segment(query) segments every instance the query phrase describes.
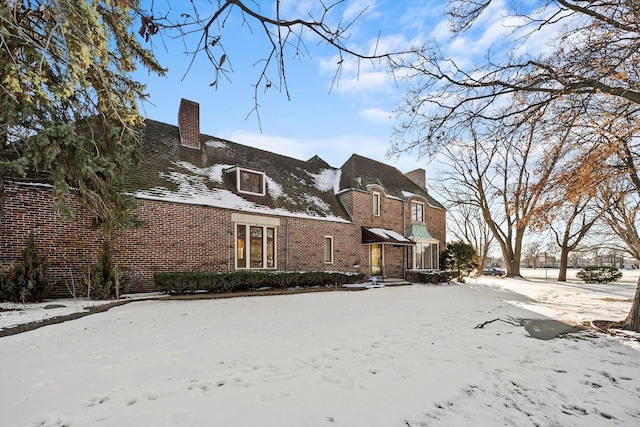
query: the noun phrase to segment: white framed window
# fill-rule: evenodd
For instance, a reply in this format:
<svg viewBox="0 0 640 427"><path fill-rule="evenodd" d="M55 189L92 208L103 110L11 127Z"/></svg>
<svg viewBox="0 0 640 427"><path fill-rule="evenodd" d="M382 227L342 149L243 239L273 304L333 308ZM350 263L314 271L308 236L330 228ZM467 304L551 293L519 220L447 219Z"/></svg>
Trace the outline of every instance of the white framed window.
<svg viewBox="0 0 640 427"><path fill-rule="evenodd" d="M236 269L271 269L276 268L276 256L277 252L276 231L275 227L237 223L236 226Z"/></svg>
<svg viewBox="0 0 640 427"><path fill-rule="evenodd" d="M238 167L236 168L236 187L240 193L259 195L264 196L266 192L265 181L265 173L251 170Z"/></svg>
<svg viewBox="0 0 640 427"><path fill-rule="evenodd" d="M324 261L327 265L334 262L334 245L333 236L325 236L324 239Z"/></svg>
<svg viewBox="0 0 640 427"><path fill-rule="evenodd" d="M373 215L376 216L380 216L381 214L381 193L377 192L372 192L373 198Z"/></svg>
<svg viewBox="0 0 640 427"><path fill-rule="evenodd" d="M439 269L439 243L417 242L411 249L411 256L407 258L408 263L407 267L411 269Z"/></svg>
<svg viewBox="0 0 640 427"><path fill-rule="evenodd" d="M411 205L411 220L417 222L424 222L424 204L420 203L412 202Z"/></svg>

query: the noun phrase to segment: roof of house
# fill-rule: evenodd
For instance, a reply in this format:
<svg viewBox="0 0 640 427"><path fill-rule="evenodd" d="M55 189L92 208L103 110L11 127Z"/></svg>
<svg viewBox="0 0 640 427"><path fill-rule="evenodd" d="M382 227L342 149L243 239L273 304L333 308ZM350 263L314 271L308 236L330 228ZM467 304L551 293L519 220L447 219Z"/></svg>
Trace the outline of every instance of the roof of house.
<svg viewBox="0 0 640 427"><path fill-rule="evenodd" d="M349 221L348 215L340 202L335 196L340 170L329 166L317 156L307 162L207 135L200 135L201 149L182 146L178 127L147 119L143 139L142 160L138 168L128 172L126 189L140 198L167 200L177 202L206 205L257 213L301 216L342 221ZM266 196L238 193L231 169L235 166L265 173Z"/></svg>
<svg viewBox="0 0 640 427"><path fill-rule="evenodd" d="M340 169L330 166L318 156L304 161L207 135L200 135L201 150L181 145L178 127L147 119L143 140L142 159L140 166L128 173L125 188L139 198L165 200L184 203L207 205L256 213L306 217L342 221L350 221L348 214L336 195L342 190L351 189L366 190L367 185L374 184L380 185L390 195L405 198L409 192L424 198L437 207L442 206L430 197L426 191L414 183L395 168L354 154ZM238 193L231 171L234 166L265 173L266 196Z"/></svg>
<svg viewBox="0 0 640 427"><path fill-rule="evenodd" d="M395 197L402 200L405 200L411 197L416 197L424 199L430 206L439 209L446 209L429 194L425 188L419 186L396 168L392 166L355 154L353 154L345 163L341 168L340 190L353 189L363 191L369 191L374 186L378 186L382 188L387 196Z"/></svg>

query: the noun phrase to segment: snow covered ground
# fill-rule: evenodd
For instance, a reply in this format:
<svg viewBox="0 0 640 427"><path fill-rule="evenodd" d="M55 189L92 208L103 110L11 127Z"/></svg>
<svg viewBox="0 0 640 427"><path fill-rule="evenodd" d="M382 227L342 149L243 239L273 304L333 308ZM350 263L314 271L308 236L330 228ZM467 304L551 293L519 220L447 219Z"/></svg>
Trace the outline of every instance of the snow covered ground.
<svg viewBox="0 0 640 427"><path fill-rule="evenodd" d="M533 280L480 277L463 285L386 287L358 292L330 292L217 300L171 301L161 299L135 302L100 313L0 339L0 426L361 426L623 426L640 425L640 342L583 331L546 341L532 338L523 327L496 321L476 330L474 326L495 318L534 319L550 317L574 324L590 319L622 319L630 307L639 271L625 271L623 281L608 285L560 284L550 279L558 272L549 269L547 282L542 269L523 272ZM36 320L76 308L48 309L36 306L22 314L0 311L0 328L21 322L17 318Z"/></svg>

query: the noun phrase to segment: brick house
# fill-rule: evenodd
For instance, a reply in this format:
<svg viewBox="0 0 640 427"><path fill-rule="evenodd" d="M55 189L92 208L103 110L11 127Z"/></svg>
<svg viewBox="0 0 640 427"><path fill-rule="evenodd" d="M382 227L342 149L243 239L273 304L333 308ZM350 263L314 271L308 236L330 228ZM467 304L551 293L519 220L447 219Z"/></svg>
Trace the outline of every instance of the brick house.
<svg viewBox="0 0 640 427"><path fill-rule="evenodd" d="M419 169L405 175L394 167L354 154L339 168L333 168L317 156L303 161L202 134L199 130L199 105L182 99L178 116L178 127L147 119L143 141L141 165L127 175L127 190L136 197L138 226L115 232L110 241L115 261L122 269L134 292L152 291L154 273L164 271L233 271L243 269L290 271L329 271L358 272L383 278L403 278L408 269L438 269L438 252L444 248L446 211L425 189L425 170ZM5 186L3 213L0 222L0 265L4 271L19 259L29 233L33 230L36 244L47 258L56 297L68 294L69 285L80 283L89 266L96 262L103 239L102 231L79 203L71 201L76 214L73 221L60 223L52 207L53 200L49 186L21 181L8 181Z"/></svg>

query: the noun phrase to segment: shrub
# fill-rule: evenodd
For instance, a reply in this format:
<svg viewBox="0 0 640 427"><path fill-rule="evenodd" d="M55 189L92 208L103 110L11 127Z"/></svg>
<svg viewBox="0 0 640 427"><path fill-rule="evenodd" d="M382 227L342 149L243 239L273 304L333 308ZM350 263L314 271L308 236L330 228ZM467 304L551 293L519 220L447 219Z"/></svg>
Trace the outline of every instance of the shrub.
<svg viewBox="0 0 640 427"><path fill-rule="evenodd" d="M47 296L51 288L46 271L48 265L44 257L40 256L38 248L35 245L33 233L29 234L26 247L21 254L21 261L13 266L13 269L6 275L0 278L0 298L8 301L25 303L32 302L40 302Z"/></svg>
<svg viewBox="0 0 640 427"><path fill-rule="evenodd" d="M445 283L452 279L453 273L451 272L434 270L430 271L421 271L417 270L407 272L406 279L413 283L425 283L432 284Z"/></svg>
<svg viewBox="0 0 640 427"><path fill-rule="evenodd" d="M326 272L277 272L240 270L235 272L227 273L195 272L182 272L160 273L155 274L154 281L158 290L165 293L174 294L188 294L198 292L209 292L213 293L254 291L262 288L285 289L297 286L304 288L318 286L341 286L347 283L355 283L364 279L362 274L353 274Z"/></svg>
<svg viewBox="0 0 640 427"><path fill-rule="evenodd" d="M88 297L95 299L106 299L119 298L121 293L125 293L128 289L128 285L124 279L121 270L114 263L111 249L108 241L104 241L102 247L97 263L90 266L84 280L81 292Z"/></svg>
<svg viewBox="0 0 640 427"><path fill-rule="evenodd" d="M585 281L585 283L606 283L613 282L618 280L622 277L622 273L618 269L614 267L602 266L587 266L582 269L576 273L576 277Z"/></svg>
<svg viewBox="0 0 640 427"><path fill-rule="evenodd" d="M455 241L446 244L446 249L441 253L440 257L441 267L455 272L455 277L462 283L464 283L464 277L468 276L472 271L478 267L477 262L477 255L475 247L471 244L460 241Z"/></svg>

